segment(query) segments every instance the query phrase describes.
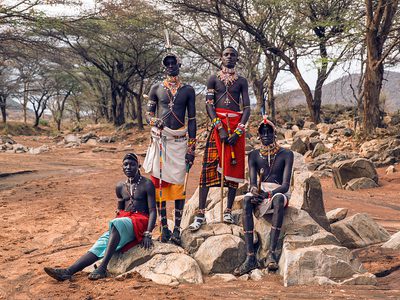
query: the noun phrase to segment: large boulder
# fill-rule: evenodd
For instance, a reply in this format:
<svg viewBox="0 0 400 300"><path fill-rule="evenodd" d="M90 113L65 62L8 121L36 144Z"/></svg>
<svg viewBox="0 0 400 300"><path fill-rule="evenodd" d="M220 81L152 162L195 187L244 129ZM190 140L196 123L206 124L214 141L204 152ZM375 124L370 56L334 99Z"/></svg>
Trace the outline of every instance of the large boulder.
<svg viewBox="0 0 400 300"><path fill-rule="evenodd" d="M154 245L151 249L147 250L139 246L136 246L123 253L119 252L113 255L108 265L108 271L113 274L121 274L126 272L148 261L155 256L159 254L163 255L167 255L173 253L184 253L184 250L182 248L172 244L167 244L156 241L154 241Z"/></svg>
<svg viewBox="0 0 400 300"><path fill-rule="evenodd" d="M348 210L347 208L337 208L326 213L326 215L330 224L331 224L344 219L347 216Z"/></svg>
<svg viewBox="0 0 400 300"><path fill-rule="evenodd" d="M299 153L303 155L305 154L308 149L306 143L302 141L303 140L299 137L295 137L293 142L291 146L291 150Z"/></svg>
<svg viewBox="0 0 400 300"><path fill-rule="evenodd" d="M290 206L307 211L314 220L327 231L330 231L330 227L329 222L326 216L323 199L323 196L321 184L319 178L315 176L310 172L294 172L292 180L293 189L292 194L290 201Z"/></svg>
<svg viewBox="0 0 400 300"><path fill-rule="evenodd" d="M388 248L396 250L400 250L400 231L391 236L389 240L382 245L383 248Z"/></svg>
<svg viewBox="0 0 400 300"><path fill-rule="evenodd" d="M285 209L285 213L281 233L278 244L280 249L284 237L285 242L290 244L291 249L299 248L307 246L326 244L330 244L339 245L339 243L335 237L330 233L326 231L305 211L290 206ZM272 216L268 215L263 218L258 219L254 218L254 229L259 240L260 244L258 252L258 256L262 258L267 256L270 242L270 232L272 220Z"/></svg>
<svg viewBox="0 0 400 300"><path fill-rule="evenodd" d="M365 213L360 213L350 217L332 224L331 223L332 232L341 243L344 246L348 248L359 248L374 244L388 241L390 239L390 235L383 227L378 224Z"/></svg>
<svg viewBox="0 0 400 300"><path fill-rule="evenodd" d="M309 138L314 137L319 135L319 132L315 130L309 129L302 129L304 130L300 130L295 134L294 139L297 137L298 137L304 140L305 138Z"/></svg>
<svg viewBox="0 0 400 300"><path fill-rule="evenodd" d="M360 261L354 258L350 251L346 248L335 245L322 245L310 246L293 250L288 248L285 241L282 255L279 264L279 272L283 277L284 286L300 285L347 284L365 284L376 285L376 280L375 276L365 271Z"/></svg>
<svg viewBox="0 0 400 300"><path fill-rule="evenodd" d="M183 213L182 217L181 226L183 228L187 228L193 221L197 210L199 206L199 188L197 188L195 192L191 198L186 202ZM216 204L220 202L220 188L216 187L208 189L209 191L206 202L206 210L213 209ZM227 189L224 189L223 196L226 197L227 193Z"/></svg>
<svg viewBox="0 0 400 300"><path fill-rule="evenodd" d="M246 257L245 243L242 239L231 234L222 234L224 235L212 236L203 242L194 256L194 258L198 263L201 269L204 274L217 273L231 273L237 267L242 264Z"/></svg>
<svg viewBox="0 0 400 300"><path fill-rule="evenodd" d="M74 144L78 144L80 143L80 139L78 135L73 134L69 134L64 137L64 143L67 144L73 143Z"/></svg>
<svg viewBox="0 0 400 300"><path fill-rule="evenodd" d="M158 284L169 285L176 285L180 283L185 283L198 284L203 283L202 274L197 262L191 257L185 254L179 253L173 253L165 255L158 254L145 263L131 270L130 272L137 272L143 277L151 280Z"/></svg>
<svg viewBox="0 0 400 300"><path fill-rule="evenodd" d="M193 254L197 251L204 241L213 236L223 235L227 235L227 234L236 236L244 239L242 228L238 226L234 225L230 225L222 223L214 223L212 224L208 224L204 225L197 231L193 232L187 229L183 230L181 236L182 246L189 254Z"/></svg>
<svg viewBox="0 0 400 300"><path fill-rule="evenodd" d="M357 178L366 177L371 179L378 183L378 176L374 166L372 162L367 159L361 158L345 160L337 162L332 165L333 176L334 182L337 188L344 189L346 184L352 179Z"/></svg>
<svg viewBox="0 0 400 300"><path fill-rule="evenodd" d="M379 187L379 186L373 179L366 177L363 177L359 178L354 178L349 181L345 184L345 189L353 191L363 189L367 189Z"/></svg>

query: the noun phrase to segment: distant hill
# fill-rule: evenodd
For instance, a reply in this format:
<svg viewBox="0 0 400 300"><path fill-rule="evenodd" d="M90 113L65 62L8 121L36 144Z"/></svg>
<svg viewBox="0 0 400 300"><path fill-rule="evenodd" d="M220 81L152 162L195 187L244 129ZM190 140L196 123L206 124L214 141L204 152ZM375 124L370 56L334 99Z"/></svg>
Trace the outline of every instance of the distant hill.
<svg viewBox="0 0 400 300"><path fill-rule="evenodd" d="M351 83L355 88L361 75L358 74L353 74L348 76L344 76L334 81L323 86L322 93L322 105L333 104L339 104L347 106L353 106L355 102L350 85ZM385 110L388 112L394 112L400 109L400 73L388 71L385 73L382 91L382 93L386 98ZM276 97L280 100L276 101L278 106L296 106L301 104L305 105L306 103L303 92L299 89L280 94Z"/></svg>

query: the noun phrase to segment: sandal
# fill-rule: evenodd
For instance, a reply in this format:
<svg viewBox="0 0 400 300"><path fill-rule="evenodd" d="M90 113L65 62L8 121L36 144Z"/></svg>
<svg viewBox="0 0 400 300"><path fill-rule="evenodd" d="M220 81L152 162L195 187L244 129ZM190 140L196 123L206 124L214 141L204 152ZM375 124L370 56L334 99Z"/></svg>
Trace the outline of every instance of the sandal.
<svg viewBox="0 0 400 300"><path fill-rule="evenodd" d="M171 242L179 246L181 245L181 244L180 228L179 227L175 227L172 235L170 239Z"/></svg>
<svg viewBox="0 0 400 300"><path fill-rule="evenodd" d="M203 217L197 216L195 216L195 218L192 224L188 227L190 231L195 231L199 230L202 225L205 224L206 224L206 220L204 216Z"/></svg>
<svg viewBox="0 0 400 300"><path fill-rule="evenodd" d="M164 226L163 225L161 234L160 239L160 241L163 243L168 243L171 237L171 232L168 228L168 226Z"/></svg>
<svg viewBox="0 0 400 300"><path fill-rule="evenodd" d="M89 280L97 280L102 279L107 277L107 270L101 267L100 267L96 269L89 274L88 277Z"/></svg>
<svg viewBox="0 0 400 300"><path fill-rule="evenodd" d="M72 274L66 269L58 269L46 267L45 266L44 270L49 276L57 280L58 281L62 281L69 280L72 278Z"/></svg>
<svg viewBox="0 0 400 300"><path fill-rule="evenodd" d="M233 216L231 212L231 210L226 210L223 215L223 222L226 223L230 224L234 224Z"/></svg>
<svg viewBox="0 0 400 300"><path fill-rule="evenodd" d="M252 255L247 255L246 259L243 264L234 270L233 274L236 276L240 276L248 273L253 270L257 268L257 262L256 258L254 254L250 254Z"/></svg>
<svg viewBox="0 0 400 300"><path fill-rule="evenodd" d="M264 262L266 269L267 267L269 271L276 271L279 267L278 263L278 259L276 257L276 253L274 251L270 251L266 259L265 260L265 264Z"/></svg>

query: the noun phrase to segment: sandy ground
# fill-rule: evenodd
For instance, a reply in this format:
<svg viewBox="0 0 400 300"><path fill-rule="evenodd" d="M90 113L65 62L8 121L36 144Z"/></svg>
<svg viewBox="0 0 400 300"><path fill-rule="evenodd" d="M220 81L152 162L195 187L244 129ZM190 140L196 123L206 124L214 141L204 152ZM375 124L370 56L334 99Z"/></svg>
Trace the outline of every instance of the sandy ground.
<svg viewBox="0 0 400 300"><path fill-rule="evenodd" d="M121 158L130 148L144 155L147 137L145 133L130 135L124 142L102 146L103 152L92 152L95 147L83 146L73 149L57 148L39 155L0 153L0 173L24 172L17 175L0 177L0 213L1 217L0 248L0 299L135 299L143 296L147 299L211 299L223 298L250 299L400 299L400 251L382 250L378 245L354 251L371 273L381 273L377 286L336 286L314 287L301 286L284 288L280 276L273 274L267 276L261 281L236 281L228 283L205 277L205 283L199 286L184 284L174 287L160 286L139 277L133 277L120 281L110 278L96 282L89 281L84 273L77 274L73 280L59 283L46 275L42 268L46 266L67 266L84 253L107 227L107 221L114 216L116 201L114 189L116 183L124 178L121 168ZM349 208L350 215L360 212L368 213L391 233L400 231L400 173L384 176L384 170L379 170L381 187L375 189L353 192L334 189L332 178L322 180L326 210L341 207ZM49 137L15 137L16 141L27 146L56 145ZM189 178L188 196L194 193L197 183L201 160L199 156ZM134 141L144 141L134 147Z"/></svg>

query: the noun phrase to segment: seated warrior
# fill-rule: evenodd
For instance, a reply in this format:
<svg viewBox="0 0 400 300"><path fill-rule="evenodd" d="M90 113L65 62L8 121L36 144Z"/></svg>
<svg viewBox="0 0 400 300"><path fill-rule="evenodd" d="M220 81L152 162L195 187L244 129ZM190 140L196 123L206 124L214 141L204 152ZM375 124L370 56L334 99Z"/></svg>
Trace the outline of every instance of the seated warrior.
<svg viewBox="0 0 400 300"><path fill-rule="evenodd" d="M248 83L246 79L238 74L235 68L238 58L238 53L233 47L229 46L223 50L221 57L222 69L215 75L210 76L207 83L206 106L207 113L212 123L212 129L208 136L204 153L203 163L199 186L199 209L195 217L194 222L188 227L192 231L196 231L206 222L205 217L205 211L206 201L210 187L217 187L221 186L221 172L224 177L224 186L228 187L228 198L227 205L223 215L223 221L226 223L234 223L231 211L239 183L244 182L245 156L245 125L250 115L250 102L248 92Z"/></svg>
<svg viewBox="0 0 400 300"><path fill-rule="evenodd" d="M275 125L265 117L259 126L258 133L262 143L261 149L251 151L248 157L248 161L250 180L250 191L245 196L243 202L243 223L247 255L245 262L233 272L236 275L242 275L256 268L257 264L255 249L253 242L254 227L253 218L253 211L257 217L261 217L267 214L272 214L272 224L270 235L269 253L263 264L271 271L277 270L278 266L278 256L276 250L284 215L284 208L287 207L290 196L289 190L292 172L293 160L294 156L292 151L287 149L281 148L276 142L276 130ZM257 175L260 174L260 182L257 186Z"/></svg>
<svg viewBox="0 0 400 300"><path fill-rule="evenodd" d="M60 269L45 267L44 270L48 275L59 281L63 281L71 278L77 272L92 264L101 258L103 259L99 267L89 274L88 279L95 280L103 278L107 276L107 266L114 253L120 250L125 251L140 243L146 250L153 246L151 231L155 228L156 216L155 188L151 181L141 175L139 170L140 166L136 155L132 153L127 153L123 159L123 171L127 178L127 182L119 182L116 187L116 194L118 199L118 203L115 218L109 222L109 230L102 235L86 254L82 256L68 268Z"/></svg>
<svg viewBox="0 0 400 300"><path fill-rule="evenodd" d="M197 127L196 125L195 92L192 86L182 83L179 77L180 63L178 56L169 52L162 61L167 77L163 82L153 85L150 90L146 116L147 123L152 126L151 133L151 143L148 149L144 163L144 170L151 175L151 179L156 187L156 198L158 205L162 228L161 235L161 242L166 242L170 240L174 243L180 245L181 241L180 234L180 226L185 200L185 176L193 164L195 156L196 134ZM175 226L172 234L168 227L166 209L166 201L175 201ZM187 111L187 127L184 125ZM155 117L157 110L159 114Z"/></svg>

